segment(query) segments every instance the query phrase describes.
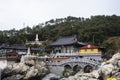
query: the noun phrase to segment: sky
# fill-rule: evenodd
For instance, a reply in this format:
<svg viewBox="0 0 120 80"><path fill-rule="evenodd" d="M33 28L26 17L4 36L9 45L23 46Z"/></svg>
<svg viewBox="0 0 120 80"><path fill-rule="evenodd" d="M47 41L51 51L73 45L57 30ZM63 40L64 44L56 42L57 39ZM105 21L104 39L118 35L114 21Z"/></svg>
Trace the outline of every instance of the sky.
<svg viewBox="0 0 120 80"><path fill-rule="evenodd" d="M0 0L0 30L7 30L15 28L16 29L21 29L27 26L32 27L35 25L36 25L43 22L48 21L51 19L59 18L63 18L69 16L82 17L89 18L90 16L101 15L111 15L115 14L119 16L120 14L120 0Z"/></svg>

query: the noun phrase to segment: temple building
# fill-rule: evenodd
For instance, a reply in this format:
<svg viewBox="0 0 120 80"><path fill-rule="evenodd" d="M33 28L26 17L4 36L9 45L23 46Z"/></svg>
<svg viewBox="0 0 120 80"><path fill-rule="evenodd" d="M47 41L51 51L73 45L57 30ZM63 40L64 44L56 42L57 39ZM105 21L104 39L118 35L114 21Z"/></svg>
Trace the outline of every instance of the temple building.
<svg viewBox="0 0 120 80"><path fill-rule="evenodd" d="M98 46L92 45L87 43L81 42L78 41L76 37L76 35L73 36L61 37L56 40L57 41L52 42L49 46L52 46L53 47L52 52L52 54L59 54L57 53L66 54L97 54L102 53L102 51L100 47Z"/></svg>
<svg viewBox="0 0 120 80"><path fill-rule="evenodd" d="M101 51L99 47L97 46L92 45L88 44L89 45L86 45L80 48L79 53L82 54L97 54L101 53Z"/></svg>
<svg viewBox="0 0 120 80"><path fill-rule="evenodd" d="M72 36L62 37L59 38L55 41L49 44L50 47L51 45L52 49L50 54L48 54L48 57L50 57L49 60L54 62L55 61L59 61L57 62L68 59L74 59L72 58L77 59L83 58L81 59L85 60L88 59L90 60L99 61L103 60L101 58L102 52L100 48L100 47L93 45L87 43L81 42L78 41L76 35Z"/></svg>
<svg viewBox="0 0 120 80"><path fill-rule="evenodd" d="M52 53L55 53L53 54L58 53L70 53L70 54L74 53L78 53L79 52L79 48L88 44L81 42L80 43L77 39L75 34L74 36L62 37L61 37L54 42L49 45L53 47Z"/></svg>
<svg viewBox="0 0 120 80"><path fill-rule="evenodd" d="M6 45L2 44L4 45L0 45L0 56L5 55L12 55L10 56L18 54L19 55L26 55L28 48L27 46L23 45L16 44L12 45ZM31 52L32 53L36 54L39 53L39 52L44 50L44 47L40 47L38 48L30 48Z"/></svg>

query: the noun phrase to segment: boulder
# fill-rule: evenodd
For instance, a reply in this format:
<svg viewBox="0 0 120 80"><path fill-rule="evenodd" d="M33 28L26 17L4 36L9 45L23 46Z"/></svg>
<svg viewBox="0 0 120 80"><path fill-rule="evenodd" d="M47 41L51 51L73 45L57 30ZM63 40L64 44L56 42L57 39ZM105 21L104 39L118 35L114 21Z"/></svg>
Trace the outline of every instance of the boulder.
<svg viewBox="0 0 120 80"><path fill-rule="evenodd" d="M28 78L33 77L37 75L38 73L38 69L35 69L34 65L33 67L30 68L30 69L26 74L24 78L25 79L30 79Z"/></svg>
<svg viewBox="0 0 120 80"><path fill-rule="evenodd" d="M2 80L25 80L23 79L27 80L31 80L43 77L47 74L49 73L49 71L47 67L45 62L36 60L35 58L30 58L26 57L28 58L23 60L19 63L16 63L8 65L2 72Z"/></svg>
<svg viewBox="0 0 120 80"><path fill-rule="evenodd" d="M78 72L76 75L68 77L69 78L63 78L60 80L106 80L109 76L109 78L112 77L117 79L115 80L120 79L120 53L115 53L117 54L113 55L113 57L109 60L105 62L102 63L100 67L96 70L94 70L90 73L84 73Z"/></svg>

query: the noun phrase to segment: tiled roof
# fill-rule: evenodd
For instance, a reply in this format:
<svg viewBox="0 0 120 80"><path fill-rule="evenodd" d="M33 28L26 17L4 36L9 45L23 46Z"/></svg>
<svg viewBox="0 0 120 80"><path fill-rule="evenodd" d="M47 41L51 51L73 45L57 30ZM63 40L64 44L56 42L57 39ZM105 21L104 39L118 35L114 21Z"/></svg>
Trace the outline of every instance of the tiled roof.
<svg viewBox="0 0 120 80"><path fill-rule="evenodd" d="M77 42L76 36L71 36L69 37L61 37L54 42L49 45L65 45L72 44Z"/></svg>
<svg viewBox="0 0 120 80"><path fill-rule="evenodd" d="M8 55L17 55L17 52L10 52L8 53L6 54Z"/></svg>
<svg viewBox="0 0 120 80"><path fill-rule="evenodd" d="M1 45L0 48L3 49L9 49L22 50L27 50L29 48L27 46L23 45L13 44L15 45ZM39 47L41 48L31 48L31 50L36 51L44 50L44 47Z"/></svg>
<svg viewBox="0 0 120 80"><path fill-rule="evenodd" d="M77 43L81 45L87 45L87 43L81 42L78 41Z"/></svg>
<svg viewBox="0 0 120 80"><path fill-rule="evenodd" d="M44 46L43 48L31 48L31 50L36 51L40 51L44 50Z"/></svg>
<svg viewBox="0 0 120 80"><path fill-rule="evenodd" d="M72 36L66 37L61 37L54 42L49 45L54 46L55 46L59 45L57 46L62 45L68 45L76 43L81 45L85 45L86 44L82 42L78 42L76 36L76 35Z"/></svg>
<svg viewBox="0 0 120 80"><path fill-rule="evenodd" d="M0 49L1 48L6 49L24 49L22 50L27 49L27 47L23 45L1 45Z"/></svg>
<svg viewBox="0 0 120 80"><path fill-rule="evenodd" d="M87 45L80 48L83 49L91 49L98 48L98 46L91 45Z"/></svg>

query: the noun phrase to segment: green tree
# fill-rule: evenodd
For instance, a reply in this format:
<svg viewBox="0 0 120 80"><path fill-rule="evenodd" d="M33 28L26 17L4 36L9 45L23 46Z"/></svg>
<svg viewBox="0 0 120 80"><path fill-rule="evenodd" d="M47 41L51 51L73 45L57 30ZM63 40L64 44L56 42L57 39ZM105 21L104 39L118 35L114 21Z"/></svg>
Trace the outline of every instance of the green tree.
<svg viewBox="0 0 120 80"><path fill-rule="evenodd" d="M109 38L103 42L103 44L106 48L108 54L113 54L119 51L120 49L120 37L113 37Z"/></svg>

